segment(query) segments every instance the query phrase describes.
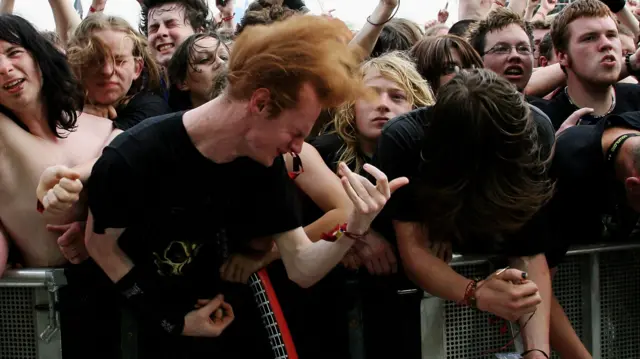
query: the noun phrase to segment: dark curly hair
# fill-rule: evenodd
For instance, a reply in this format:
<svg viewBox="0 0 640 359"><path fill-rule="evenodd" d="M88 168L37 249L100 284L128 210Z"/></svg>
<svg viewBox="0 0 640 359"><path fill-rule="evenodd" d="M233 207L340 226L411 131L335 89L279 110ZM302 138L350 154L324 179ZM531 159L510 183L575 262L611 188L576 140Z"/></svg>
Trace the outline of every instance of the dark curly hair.
<svg viewBox="0 0 640 359"><path fill-rule="evenodd" d="M42 75L41 99L45 105L49 129L59 138L65 137L57 132L59 128L65 131L75 131L78 114L82 109L84 102L84 96L81 85L74 76L64 54L57 49L54 44L39 33L27 20L15 15L3 14L0 18L0 40L23 47L33 58L38 65ZM24 129L28 130L26 126L7 108L0 106L0 112L8 116Z"/></svg>
<svg viewBox="0 0 640 359"><path fill-rule="evenodd" d="M208 18L210 13L208 5L205 0L143 0L141 7L141 14L139 26L139 31L146 36L148 36L148 20L149 12L158 7L168 4L174 4L184 9L185 13L184 19L196 32L198 29L207 30L211 29L211 22Z"/></svg>
<svg viewBox="0 0 640 359"><path fill-rule="evenodd" d="M236 36L240 34L247 26L260 25L267 25L275 22L285 20L299 12L292 10L285 6L275 5L268 0L257 0L249 5L243 17L237 25L236 30Z"/></svg>
<svg viewBox="0 0 640 359"><path fill-rule="evenodd" d="M553 184L547 175L551 149L541 142L537 124L525 99L511 83L489 70L475 69L458 73L454 78L439 89L431 118L423 142L421 156L423 161L416 181L420 182L419 203L429 204L421 208L422 218L436 238L452 238L458 243L478 239L501 241L503 235L517 232L553 195Z"/></svg>

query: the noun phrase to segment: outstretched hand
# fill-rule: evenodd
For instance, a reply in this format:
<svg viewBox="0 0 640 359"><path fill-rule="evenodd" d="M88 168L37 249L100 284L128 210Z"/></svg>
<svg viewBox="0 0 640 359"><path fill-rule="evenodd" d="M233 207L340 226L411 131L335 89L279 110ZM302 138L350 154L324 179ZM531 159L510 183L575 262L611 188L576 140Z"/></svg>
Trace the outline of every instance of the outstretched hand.
<svg viewBox="0 0 640 359"><path fill-rule="evenodd" d="M352 172L344 162L340 162L338 170L343 187L354 205L353 211L349 218L348 225L348 231L354 233L363 233L367 231L370 225L383 208L391 196L396 190L409 183L408 178L404 177L397 178L389 182L387 176L381 171L375 167L369 164L364 165L363 170L369 173L377 181L375 186L366 178L356 173Z"/></svg>

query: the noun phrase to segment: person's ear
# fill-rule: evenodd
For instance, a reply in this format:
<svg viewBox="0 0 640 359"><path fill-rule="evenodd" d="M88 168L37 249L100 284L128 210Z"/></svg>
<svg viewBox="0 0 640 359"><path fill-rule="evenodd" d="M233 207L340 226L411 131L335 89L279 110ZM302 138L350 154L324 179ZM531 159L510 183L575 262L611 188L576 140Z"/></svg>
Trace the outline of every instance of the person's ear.
<svg viewBox="0 0 640 359"><path fill-rule="evenodd" d="M260 88L255 90L251 97L249 102L249 106L250 112L268 117L269 111L269 106L271 99L271 94L269 90L264 88Z"/></svg>

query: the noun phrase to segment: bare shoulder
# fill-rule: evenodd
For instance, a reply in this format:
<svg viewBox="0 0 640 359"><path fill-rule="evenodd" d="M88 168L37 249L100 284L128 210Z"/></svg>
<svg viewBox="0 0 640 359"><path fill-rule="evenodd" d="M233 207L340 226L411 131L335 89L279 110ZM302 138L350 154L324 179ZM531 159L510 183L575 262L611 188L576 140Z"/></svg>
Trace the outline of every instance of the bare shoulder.
<svg viewBox="0 0 640 359"><path fill-rule="evenodd" d="M77 120L77 132L80 133L89 134L103 138L108 138L114 130L113 122L109 119L93 115L86 113L81 113Z"/></svg>

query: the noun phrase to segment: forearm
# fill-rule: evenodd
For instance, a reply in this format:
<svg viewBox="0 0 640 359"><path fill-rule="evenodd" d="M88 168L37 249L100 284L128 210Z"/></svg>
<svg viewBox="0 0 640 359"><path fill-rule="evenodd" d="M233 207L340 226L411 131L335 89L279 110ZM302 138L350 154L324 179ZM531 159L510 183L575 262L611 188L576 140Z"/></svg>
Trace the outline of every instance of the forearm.
<svg viewBox="0 0 640 359"><path fill-rule="evenodd" d="M323 233L327 233L333 229L336 225L340 224L345 223L348 217L349 210L345 209L337 208L327 212L321 217L317 220L303 228L308 238L313 242L317 242L321 240Z"/></svg>
<svg viewBox="0 0 640 359"><path fill-rule="evenodd" d="M535 11L535 7L527 7L527 8L524 15L524 20L527 21L532 21Z"/></svg>
<svg viewBox="0 0 640 359"><path fill-rule="evenodd" d="M511 0L508 5L507 8L519 15L522 16L524 15L527 8L527 0Z"/></svg>
<svg viewBox="0 0 640 359"><path fill-rule="evenodd" d="M0 14L11 14L13 13L15 0L2 0L0 3Z"/></svg>
<svg viewBox="0 0 640 359"><path fill-rule="evenodd" d="M547 67L540 68L532 74L532 76L525 89L525 94L533 96L542 97L550 93L559 87L563 86L566 82L566 76L558 63Z"/></svg>
<svg viewBox="0 0 640 359"><path fill-rule="evenodd" d="M535 20L545 21L548 11L545 9L541 7L540 7L536 13L532 16L531 21L537 21Z"/></svg>
<svg viewBox="0 0 640 359"><path fill-rule="evenodd" d="M92 214L89 212L87 220L86 230L85 234L87 251L89 254L110 279L115 283L124 277L133 267L133 263L119 246L117 240L107 240L107 238L99 238L110 236L113 234L99 235L93 233L93 229L94 223ZM119 235L112 235L117 238Z"/></svg>
<svg viewBox="0 0 640 359"><path fill-rule="evenodd" d="M628 29L632 31L636 40L640 34L640 25L637 19L631 11L627 5L621 10L616 15L621 24L625 25Z"/></svg>
<svg viewBox="0 0 640 359"><path fill-rule="evenodd" d="M81 20L78 14L76 13L71 1L57 0L49 0L50 5L53 12L54 19L56 26L56 30L62 42L66 45Z"/></svg>
<svg viewBox="0 0 640 359"><path fill-rule="evenodd" d="M382 31L384 25L372 25L371 23L376 24L380 24L388 20L396 9L388 6L381 1L370 16L361 29L352 40L349 45L354 51L362 51L362 56L361 60L363 60L370 55Z"/></svg>
<svg viewBox="0 0 640 359"><path fill-rule="evenodd" d="M311 286L320 280L342 260L347 252L353 244L354 240L344 235L334 242L330 242L322 240L315 242L311 242L306 236L301 228L292 231L276 237L276 243L278 247L289 278L300 286L306 288Z"/></svg>
<svg viewBox="0 0 640 359"><path fill-rule="evenodd" d="M448 300L458 302L464 299L465 292L470 280L459 274L446 263L432 254L427 248L411 248L410 254L405 251L401 251L401 255L403 263L409 277L425 291L435 296Z"/></svg>
<svg viewBox="0 0 640 359"><path fill-rule="evenodd" d="M542 301L538 306L533 315L529 314L520 318L519 323L522 328L522 336L526 350L535 349L541 350L548 354L550 353L549 337L550 315L550 311L552 296L552 291L549 270L544 254L540 254L532 257L512 259L510 264L513 267L528 273L528 279L532 281L537 285Z"/></svg>

